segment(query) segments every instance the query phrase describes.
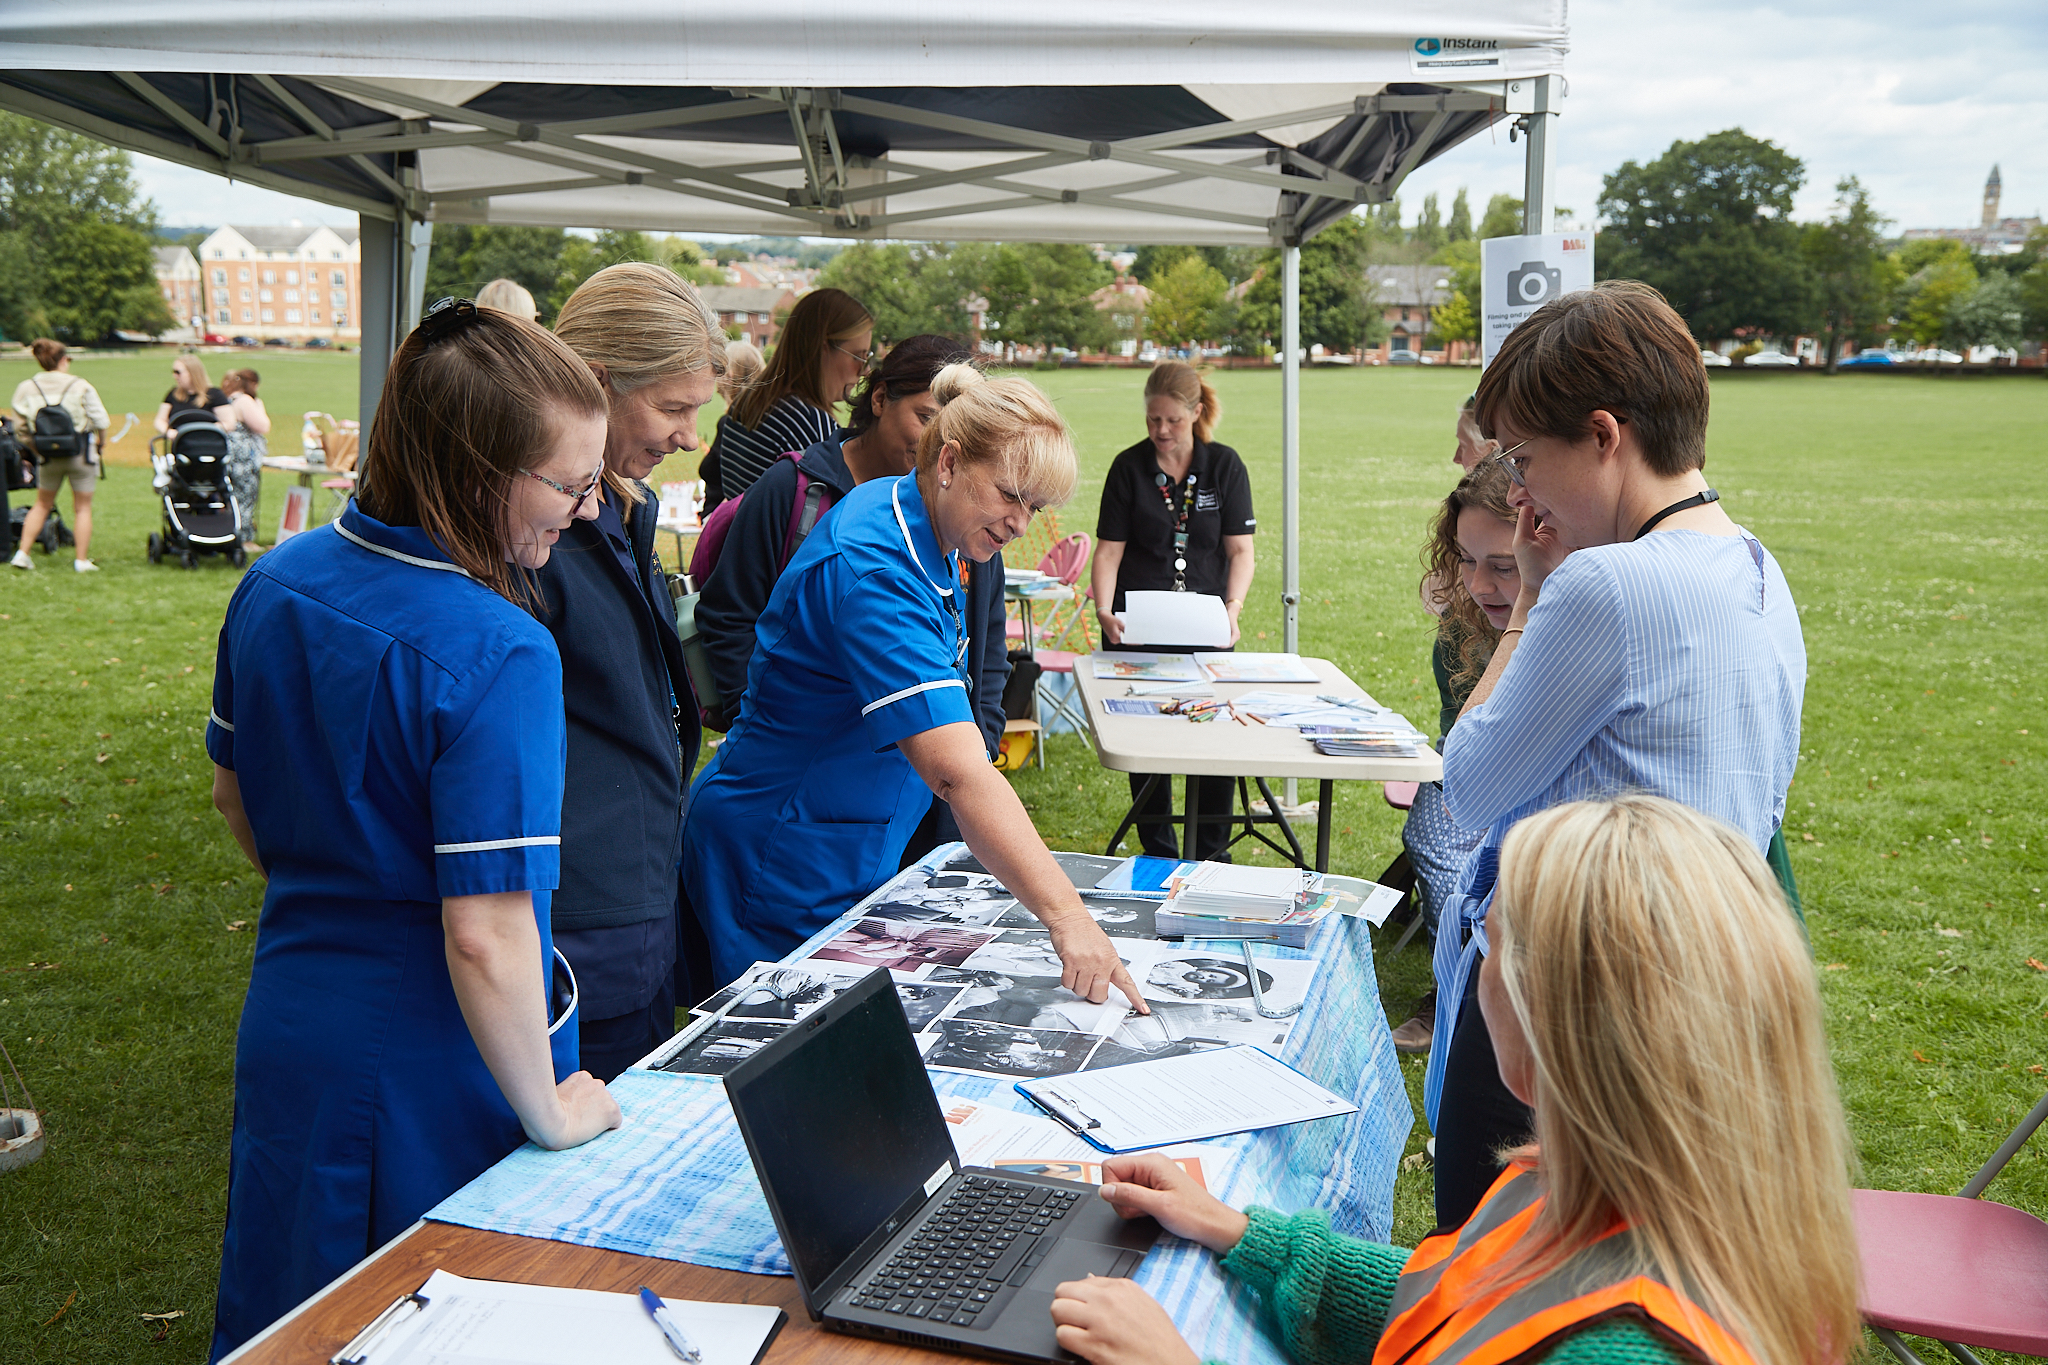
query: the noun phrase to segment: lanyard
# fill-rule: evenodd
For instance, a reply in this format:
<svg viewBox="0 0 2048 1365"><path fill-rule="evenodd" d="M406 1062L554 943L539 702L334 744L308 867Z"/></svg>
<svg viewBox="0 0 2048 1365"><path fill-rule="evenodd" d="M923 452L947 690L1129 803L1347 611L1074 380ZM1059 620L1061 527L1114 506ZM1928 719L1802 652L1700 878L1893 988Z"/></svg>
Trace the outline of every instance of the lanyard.
<svg viewBox="0 0 2048 1365"><path fill-rule="evenodd" d="M1676 512L1718 501L1719 497L1717 490L1710 488L1663 508L1645 521L1632 539L1640 540L1663 520Z"/></svg>
<svg viewBox="0 0 2048 1365"><path fill-rule="evenodd" d="M1183 496L1177 515L1171 491L1172 481L1163 471L1155 473L1155 481L1169 517L1173 519L1173 538L1175 579L1172 590L1176 592L1187 592L1185 580L1189 542L1188 523L1196 498L1197 477L1191 467L1186 477Z"/></svg>

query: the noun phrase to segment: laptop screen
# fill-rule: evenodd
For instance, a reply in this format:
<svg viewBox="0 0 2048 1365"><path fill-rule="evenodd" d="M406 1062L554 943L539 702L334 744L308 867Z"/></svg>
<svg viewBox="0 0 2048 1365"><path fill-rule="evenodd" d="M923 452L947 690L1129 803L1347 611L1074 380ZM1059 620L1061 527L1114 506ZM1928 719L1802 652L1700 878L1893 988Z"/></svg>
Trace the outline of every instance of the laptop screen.
<svg viewBox="0 0 2048 1365"><path fill-rule="evenodd" d="M953 1170L954 1145L887 970L880 970L791 1028L726 1077L726 1088L800 1285L810 1296L912 1199L923 1199L934 1174Z"/></svg>

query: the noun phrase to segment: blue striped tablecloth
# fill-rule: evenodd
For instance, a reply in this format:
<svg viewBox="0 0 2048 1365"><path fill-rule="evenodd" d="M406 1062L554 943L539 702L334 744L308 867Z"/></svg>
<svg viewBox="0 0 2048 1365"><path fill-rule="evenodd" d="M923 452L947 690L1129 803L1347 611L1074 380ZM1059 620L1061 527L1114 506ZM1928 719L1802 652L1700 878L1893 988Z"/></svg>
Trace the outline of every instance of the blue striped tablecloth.
<svg viewBox="0 0 2048 1365"><path fill-rule="evenodd" d="M627 1124L581 1147L557 1153L525 1145L428 1213L436 1221L753 1273L790 1273L719 1079L632 1069L611 1084ZM1305 952L1256 944L1257 956L1314 957L1322 963L1282 1059L1360 1106L1353 1115L1208 1142L1239 1154L1214 1191L1232 1205L1262 1204L1284 1211L1324 1207L1340 1231L1380 1241L1390 1234L1394 1177L1413 1117L1380 1005L1367 926L1363 920L1332 916ZM1261 1329L1248 1292L1222 1276L1210 1252L1169 1236L1158 1243L1133 1278L1160 1300L1201 1359L1280 1365L1285 1355ZM1007 1080L934 1071L932 1081L940 1097L1029 1110ZM789 957L798 960L860 915L858 907ZM933 854L934 864L958 851L957 845Z"/></svg>

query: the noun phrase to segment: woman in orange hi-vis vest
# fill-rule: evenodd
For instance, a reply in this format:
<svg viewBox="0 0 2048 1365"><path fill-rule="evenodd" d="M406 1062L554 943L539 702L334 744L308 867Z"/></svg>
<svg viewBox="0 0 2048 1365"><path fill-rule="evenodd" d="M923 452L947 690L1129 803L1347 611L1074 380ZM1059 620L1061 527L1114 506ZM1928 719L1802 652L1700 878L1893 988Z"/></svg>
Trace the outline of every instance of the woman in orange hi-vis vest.
<svg viewBox="0 0 2048 1365"><path fill-rule="evenodd" d="M1292 1359L1314 1365L1836 1365L1859 1343L1858 1266L1849 1201L1850 1148L1827 1053L1812 962L1773 874L1746 835L1667 799L1635 796L1559 805L1520 822L1506 840L1479 993L1505 1085L1534 1109L1537 1143L1516 1152L1466 1225L1429 1236L1413 1252L1336 1235L1325 1212L1233 1211L1156 1153L1107 1161L1102 1195L1126 1216L1153 1215L1169 1230L1218 1252L1223 1270L1260 1294ZM1193 1365L1198 1359L1156 1302L1129 1280L1092 1279L1060 1285L1052 1309L1061 1345L1098 1365Z"/></svg>

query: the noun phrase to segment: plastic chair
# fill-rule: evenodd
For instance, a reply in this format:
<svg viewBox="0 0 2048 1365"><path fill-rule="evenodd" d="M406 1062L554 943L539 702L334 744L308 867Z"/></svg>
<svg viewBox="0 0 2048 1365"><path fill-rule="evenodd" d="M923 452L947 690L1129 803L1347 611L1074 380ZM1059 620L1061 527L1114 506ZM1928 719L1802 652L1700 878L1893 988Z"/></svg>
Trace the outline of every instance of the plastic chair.
<svg viewBox="0 0 2048 1365"><path fill-rule="evenodd" d="M1419 789L1419 782L1387 781L1383 785L1384 798L1389 806L1395 809L1405 811L1411 809Z"/></svg>
<svg viewBox="0 0 2048 1365"><path fill-rule="evenodd" d="M1981 1365L1970 1346L2048 1357L2048 1223L2015 1208L1978 1197L2048 1116L2046 1095L1956 1196L1865 1190L1851 1192L1863 1267L1862 1314L1887 1349L1904 1365L1926 1365L1897 1335L1902 1332L1933 1338L1966 1365Z"/></svg>

